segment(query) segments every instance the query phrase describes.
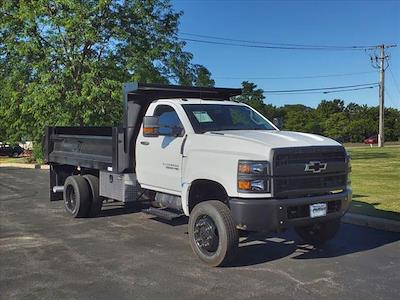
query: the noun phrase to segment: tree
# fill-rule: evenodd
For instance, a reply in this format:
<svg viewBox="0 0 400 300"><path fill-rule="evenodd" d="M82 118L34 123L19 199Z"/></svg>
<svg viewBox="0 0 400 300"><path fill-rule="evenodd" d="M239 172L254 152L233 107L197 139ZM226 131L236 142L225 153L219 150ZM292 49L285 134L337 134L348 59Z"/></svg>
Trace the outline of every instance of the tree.
<svg viewBox="0 0 400 300"><path fill-rule="evenodd" d="M370 123L370 120L366 119L359 118L351 120L350 121L348 125L348 140L346 141L355 142L361 142L367 137L371 136L376 132L377 128L377 127Z"/></svg>
<svg viewBox="0 0 400 300"><path fill-rule="evenodd" d="M316 110L317 110L318 115L324 119L335 113L340 113L344 111L344 101L339 99L335 99L331 101L323 100L321 102L318 106Z"/></svg>
<svg viewBox="0 0 400 300"><path fill-rule="evenodd" d="M242 93L241 95L236 97L236 100L240 102L249 103L255 103L257 102L262 103L265 98L263 94L263 90L262 89L258 89L256 84L253 83L248 81L243 81L242 84Z"/></svg>
<svg viewBox="0 0 400 300"><path fill-rule="evenodd" d="M203 66L201 65L195 65L195 75L194 84L195 86L204 87L212 87L215 85L215 81L211 78L211 74L209 70Z"/></svg>
<svg viewBox="0 0 400 300"><path fill-rule="evenodd" d="M359 116L366 107L367 106L361 106L355 103L350 103L345 107L344 111L349 118L353 118Z"/></svg>
<svg viewBox="0 0 400 300"><path fill-rule="evenodd" d="M346 116L342 113L341 112L337 112L332 114L331 114L324 123L324 133L325 135L341 142L347 141L348 139L348 131L349 121Z"/></svg>
<svg viewBox="0 0 400 300"><path fill-rule="evenodd" d="M262 113L263 111L264 105L265 105L263 101L265 98L264 94L263 96L263 91L262 89L258 89L256 84L247 81L243 81L242 84L242 94L236 97L235 98L236 101L242 102L247 104L251 106Z"/></svg>
<svg viewBox="0 0 400 300"><path fill-rule="evenodd" d="M275 118L283 118L284 116L284 111L281 107L277 107L271 104L265 104L260 112L271 121Z"/></svg>
<svg viewBox="0 0 400 300"><path fill-rule="evenodd" d="M285 130L290 130L304 132L313 133L317 134L321 133L321 128L317 118L315 110L311 108L307 107L303 105L285 105L283 111L284 109L284 120L283 124Z"/></svg>
<svg viewBox="0 0 400 300"><path fill-rule="evenodd" d="M175 82L187 85L213 85L211 74L204 66L191 64L192 54L182 50L185 44L178 39L177 34L179 19L182 12L175 12L168 0L129 0L125 1L111 0L84 0L80 1L58 0L40 0L24 1L2 0L0 6L0 123L1 135L10 140L18 140L25 136L39 141L45 125L105 125L119 123L122 113L121 88L123 82L130 81L161 83Z"/></svg>
<svg viewBox="0 0 400 300"><path fill-rule="evenodd" d="M397 110L392 108L386 108L385 111L385 136L388 141L395 141L400 140L400 111Z"/></svg>

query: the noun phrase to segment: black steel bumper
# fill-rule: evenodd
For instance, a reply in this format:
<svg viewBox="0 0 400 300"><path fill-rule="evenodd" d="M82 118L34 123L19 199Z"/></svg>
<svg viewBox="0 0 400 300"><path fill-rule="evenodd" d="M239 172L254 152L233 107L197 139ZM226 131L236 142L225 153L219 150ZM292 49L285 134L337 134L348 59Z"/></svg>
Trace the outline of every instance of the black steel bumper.
<svg viewBox="0 0 400 300"><path fill-rule="evenodd" d="M344 215L349 208L352 197L352 190L348 189L340 193L318 196L298 198L284 199L263 198L259 199L237 198L230 198L229 205L234 219L238 227L245 230L266 232L269 231L277 231L291 227L308 225L316 222L340 218ZM327 203L328 208L327 215L322 217L311 218L309 212L309 205L316 203Z"/></svg>

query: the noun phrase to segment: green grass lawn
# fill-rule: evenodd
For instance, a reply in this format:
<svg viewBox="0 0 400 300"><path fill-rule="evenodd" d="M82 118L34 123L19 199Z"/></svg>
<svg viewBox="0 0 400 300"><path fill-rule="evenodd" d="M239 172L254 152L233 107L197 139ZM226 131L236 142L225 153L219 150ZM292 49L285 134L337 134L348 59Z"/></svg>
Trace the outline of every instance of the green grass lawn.
<svg viewBox="0 0 400 300"><path fill-rule="evenodd" d="M362 148L370 147L370 146L363 143L346 143L342 144L347 148L352 147L364 147ZM388 147L395 146L400 146L400 141L388 141L390 142L385 142L385 146L390 146ZM373 147L377 147L376 143Z"/></svg>
<svg viewBox="0 0 400 300"><path fill-rule="evenodd" d="M31 163L31 159L28 157L24 157L12 158L5 156L0 156L0 163Z"/></svg>
<svg viewBox="0 0 400 300"><path fill-rule="evenodd" d="M367 146L362 148L347 148L352 158L352 173L351 177L353 192L353 203L351 208L351 212L364 214L377 217L381 217L398 220L400 221L400 146L394 146L382 148L372 147Z"/></svg>

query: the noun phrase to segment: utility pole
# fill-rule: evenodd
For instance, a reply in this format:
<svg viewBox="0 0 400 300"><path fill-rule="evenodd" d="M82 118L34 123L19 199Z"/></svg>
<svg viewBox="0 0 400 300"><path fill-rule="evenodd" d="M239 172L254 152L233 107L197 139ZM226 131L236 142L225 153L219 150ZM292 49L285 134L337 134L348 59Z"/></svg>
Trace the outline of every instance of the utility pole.
<svg viewBox="0 0 400 300"><path fill-rule="evenodd" d="M381 51L380 60L380 72L379 93L379 126L378 143L378 147L383 147L384 145L384 91L385 69L385 45L383 44L379 46L379 47Z"/></svg>
<svg viewBox="0 0 400 300"><path fill-rule="evenodd" d="M395 47L398 45L387 45L381 44L383 45L374 46L375 49L380 49L380 55L375 54L374 56L370 55L371 64L374 68L379 69L380 73L379 88L379 124L378 143L378 147L383 147L385 138L384 137L384 99L385 91L384 93L385 85L385 71L388 66L388 62L389 56L385 54L385 49Z"/></svg>

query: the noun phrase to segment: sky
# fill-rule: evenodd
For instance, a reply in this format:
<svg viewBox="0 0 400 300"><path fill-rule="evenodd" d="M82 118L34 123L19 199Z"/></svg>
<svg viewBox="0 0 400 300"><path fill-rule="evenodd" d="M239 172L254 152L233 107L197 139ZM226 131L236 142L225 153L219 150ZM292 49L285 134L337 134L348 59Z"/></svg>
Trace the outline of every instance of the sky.
<svg viewBox="0 0 400 300"><path fill-rule="evenodd" d="M186 33L212 36L224 38L276 43L346 46L389 44L398 44L396 48L387 49L390 56L385 83L385 106L400 108L400 1L285 1L249 0L245 1L229 0L172 0L174 9L184 12L179 25L180 38L205 39L184 34ZM252 48L210 44L188 41L185 49L194 54L194 63L203 64L210 70L217 87L240 87L243 80L251 81L264 90L282 90L345 86L379 82L379 73L371 66L370 55L374 51L319 51ZM343 99L347 105L350 102L372 106L378 105L378 87L371 89L324 94L315 93L310 94L274 95L266 94L265 102L279 106L287 104L303 104L315 108L322 99L330 100L337 98ZM320 75L329 77L288 79L284 77L307 77Z"/></svg>

